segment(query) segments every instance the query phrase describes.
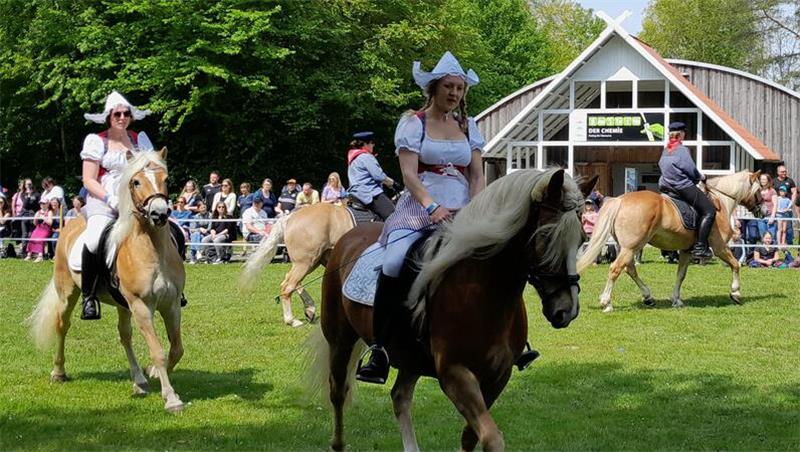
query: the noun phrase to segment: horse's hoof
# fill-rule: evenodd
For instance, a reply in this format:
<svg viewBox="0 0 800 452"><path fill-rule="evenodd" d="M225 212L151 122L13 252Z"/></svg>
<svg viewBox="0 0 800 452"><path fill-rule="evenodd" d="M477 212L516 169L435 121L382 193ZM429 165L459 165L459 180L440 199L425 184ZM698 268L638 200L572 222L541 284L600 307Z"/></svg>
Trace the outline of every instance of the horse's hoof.
<svg viewBox="0 0 800 452"><path fill-rule="evenodd" d="M68 381L69 379L67 375L65 374L52 374L50 377L50 382L53 383L64 383Z"/></svg>
<svg viewBox="0 0 800 452"><path fill-rule="evenodd" d="M684 307L684 306L683 302L679 299L672 301L672 307L675 308L680 308Z"/></svg>
<svg viewBox="0 0 800 452"><path fill-rule="evenodd" d="M145 382L145 383L140 384L136 383L133 384L133 394L132 392L133 397L142 397L146 396L149 392L150 391L149 384Z"/></svg>
<svg viewBox="0 0 800 452"><path fill-rule="evenodd" d="M740 294L736 293L731 293L730 296L731 300L736 304L739 305L743 304L741 302L741 298Z"/></svg>
<svg viewBox="0 0 800 452"><path fill-rule="evenodd" d="M647 307L651 307L655 306L655 300L651 295L650 297L644 298L643 301L643 305Z"/></svg>
<svg viewBox="0 0 800 452"><path fill-rule="evenodd" d="M285 324L292 327L295 328L302 326L304 323L296 319L293 319L289 321L284 322L287 323Z"/></svg>
<svg viewBox="0 0 800 452"><path fill-rule="evenodd" d="M310 309L306 309L304 313L305 313L305 316L309 323L313 324L317 319L316 313L316 309L312 308Z"/></svg>
<svg viewBox="0 0 800 452"><path fill-rule="evenodd" d="M182 401L178 400L177 401L170 403L166 403L165 406L166 411L170 413L176 414L182 412L185 407L185 405Z"/></svg>
<svg viewBox="0 0 800 452"><path fill-rule="evenodd" d="M611 305L606 305L602 310L602 312L607 313L609 313L613 311L613 306Z"/></svg>

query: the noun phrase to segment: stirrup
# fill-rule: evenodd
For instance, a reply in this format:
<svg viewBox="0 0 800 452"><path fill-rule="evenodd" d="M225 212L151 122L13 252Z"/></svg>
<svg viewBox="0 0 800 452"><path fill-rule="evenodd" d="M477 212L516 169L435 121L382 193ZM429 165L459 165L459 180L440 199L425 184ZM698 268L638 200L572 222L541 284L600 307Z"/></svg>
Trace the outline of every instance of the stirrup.
<svg viewBox="0 0 800 452"><path fill-rule="evenodd" d="M376 384L385 384L388 379L388 376L390 365L388 354L384 348L376 344L369 347L361 356L358 362L356 374L356 379L364 382ZM386 363L386 370L384 375L376 376L361 374L365 369L363 362L364 359L369 353L371 358L370 362L374 360L374 353L378 352L382 353Z"/></svg>
<svg viewBox="0 0 800 452"><path fill-rule="evenodd" d="M526 350L522 354L517 360L515 364L520 372L528 368L541 354L537 351L532 349L529 343L530 342L526 342Z"/></svg>
<svg viewBox="0 0 800 452"><path fill-rule="evenodd" d="M96 298L83 299L82 304L81 314L80 318L83 320L98 320L101 318L100 305L100 301ZM86 311L87 305L93 305L94 315L86 315Z"/></svg>

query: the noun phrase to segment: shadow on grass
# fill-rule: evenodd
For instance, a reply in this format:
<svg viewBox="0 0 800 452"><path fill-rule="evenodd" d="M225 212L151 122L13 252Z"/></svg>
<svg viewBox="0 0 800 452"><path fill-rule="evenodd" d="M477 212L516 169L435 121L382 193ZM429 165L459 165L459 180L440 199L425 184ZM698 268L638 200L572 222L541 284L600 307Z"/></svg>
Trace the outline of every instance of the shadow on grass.
<svg viewBox="0 0 800 452"><path fill-rule="evenodd" d="M740 306L733 302L729 295L726 294L722 295L715 295L693 296L682 299L684 306L682 309L691 308L733 308ZM628 305L624 304L620 305L619 302L613 304L615 311L637 311L673 309L670 298L663 299L657 298L654 306L646 306L640 301ZM766 301L773 301L777 299L788 299L787 295L783 293L773 293L769 294L759 294L743 295L741 305ZM602 306L596 303L589 306L588 309L602 310Z"/></svg>
<svg viewBox="0 0 800 452"><path fill-rule="evenodd" d="M505 436L509 450L537 449L552 450L618 449L635 450L674 449L711 449L758 450L791 449L797 446L800 395L794 386L770 385L767 391L737 381L730 376L703 372L683 372L667 369L631 369L617 363L539 363L524 373L515 373L510 384L491 412ZM125 408L99 409L93 406L51 408L39 405L16 415L0 417L0 430L13 433L0 440L2 448L73 449L99 448L176 449L254 449L303 450L327 448L331 432L330 410L290 403L279 411L252 412L242 419L234 417L236 408L214 400L216 415L204 412L195 417L192 406L180 417ZM391 411L388 388L372 391L360 391L346 415L345 438L353 449L399 449L401 445ZM418 438L422 449L450 449L457 448L462 422L446 399L431 384L418 393L414 408ZM186 390L213 384L230 387L215 394L234 391L252 370L239 377L226 378L203 372L185 371L180 377ZM197 388L195 397L210 397ZM105 378L116 380L120 375L114 372Z"/></svg>
<svg viewBox="0 0 800 452"><path fill-rule="evenodd" d="M179 368L170 374L170 381L172 385L184 401L217 399L231 395L235 395L245 400L259 400L264 398L265 394L273 390L273 385L268 383L260 383L255 381L256 369L250 368L227 372L213 372ZM101 381L126 382L131 381L129 371L116 371L114 372L87 372L71 375L71 379L76 380L92 379ZM157 379L150 379L151 391L156 392L160 386Z"/></svg>

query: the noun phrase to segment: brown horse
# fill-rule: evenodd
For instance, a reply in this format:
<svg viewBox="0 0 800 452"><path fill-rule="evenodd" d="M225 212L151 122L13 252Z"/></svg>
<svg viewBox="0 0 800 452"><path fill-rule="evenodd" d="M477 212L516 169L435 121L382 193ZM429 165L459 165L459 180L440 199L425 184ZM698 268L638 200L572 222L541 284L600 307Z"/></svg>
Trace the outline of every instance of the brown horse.
<svg viewBox="0 0 800 452"><path fill-rule="evenodd" d="M578 314L577 251L583 237L578 216L584 199L596 179L579 187L560 170L523 170L505 176L487 187L449 223L433 236L421 262L421 271L412 287L409 300L424 299L424 308L417 309L415 323L425 325L422 336L429 355L422 357L413 350L403 347L403 338L396 338L387 345L392 364L400 370L391 394L405 450L418 450L410 410L414 387L419 377L425 375L437 377L443 390L467 421L461 440L463 449L473 449L478 442L487 450L500 450L504 445L502 434L489 414L489 409L505 387L515 362L523 352L527 334L527 317L522 295L527 280L533 283L542 299L543 313L555 328L565 328ZM323 312L319 344L310 351L316 354L314 373L328 381L334 413L333 450L343 449L343 408L353 382L355 346L359 340L373 342L372 309L349 300L342 295L342 287L356 260L365 248L376 241L381 231L380 223L358 226L342 237L331 256L322 286Z"/></svg>
<svg viewBox="0 0 800 452"><path fill-rule="evenodd" d="M130 311L117 305L108 294L98 294L103 302L117 307L119 335L130 365L134 395L145 395L149 390L148 381L138 363L132 345L131 317L133 316L148 346L153 365L149 370L150 377L159 377L161 384L161 394L168 412L180 411L184 405L169 382L168 373L177 365L183 354L180 325L181 319L180 296L184 288L185 276L183 261L171 239L168 223L166 147L159 152L141 152L129 161L121 177L119 193L119 218L108 239L117 249L116 265L119 278L119 289L129 304ZM68 257L73 246L87 224L83 217L78 217L63 227L56 253L53 276L29 319L31 331L38 345L45 346L56 340L56 351L51 378L53 382L66 382L64 347L73 309L80 298L81 275L69 268ZM170 344L169 356L167 360L154 327L154 313L157 309L164 320Z"/></svg>
<svg viewBox="0 0 800 452"><path fill-rule="evenodd" d="M624 269L641 290L644 305L650 306L655 303L650 290L639 277L634 262L634 255L648 243L663 250L679 250L680 254L676 280L671 299L673 307L682 307L683 303L680 297L680 289L692 257L688 250L695 241L695 231L684 228L680 215L672 202L661 195L647 191L626 193L618 198L610 199L604 203L587 249L578 262L578 271L581 272L595 260L609 236L613 235L620 249L617 257L610 267L606 286L599 299L604 312L612 312L611 296L614 284ZM732 235L731 216L736 206L740 204L752 211L760 204L759 172L742 171L734 174L710 179L705 184L712 200L719 208L709 239L709 244L717 257L730 266L733 275L730 296L737 305L741 300L739 274L740 265L727 245Z"/></svg>
<svg viewBox="0 0 800 452"><path fill-rule="evenodd" d="M341 237L356 225L346 208L326 203L318 203L298 210L290 215L282 217L273 224L269 236L263 241L247 261L240 279L242 286L251 290L255 281L265 266L270 263L276 252L279 244L284 243L292 262L290 270L285 276L280 286L280 298L283 310L283 322L295 328L304 324L294 317L291 306L291 295L297 291L304 303L304 312L307 319L312 322L316 315L316 308L312 299L301 285L303 279L320 265L325 266L330 252Z"/></svg>

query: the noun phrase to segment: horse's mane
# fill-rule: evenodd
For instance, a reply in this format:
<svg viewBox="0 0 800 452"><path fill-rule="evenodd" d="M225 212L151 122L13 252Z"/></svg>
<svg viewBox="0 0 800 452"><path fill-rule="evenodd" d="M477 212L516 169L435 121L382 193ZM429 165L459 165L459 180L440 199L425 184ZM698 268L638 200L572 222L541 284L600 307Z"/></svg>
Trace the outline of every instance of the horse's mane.
<svg viewBox="0 0 800 452"><path fill-rule="evenodd" d="M739 197L735 201L740 202L748 196L754 196L760 188L757 180L754 184L750 180L750 173L747 169L730 175L720 176L707 179L706 184L712 188L712 194L716 196L717 194L713 192L714 189L729 194L735 194Z"/></svg>
<svg viewBox="0 0 800 452"><path fill-rule="evenodd" d="M541 199L553 174L558 170L550 169L543 172L535 170L520 170L505 176L489 185L457 214L453 221L444 225L434 236L420 261L421 270L410 291L409 300L418 300L425 292L432 293L441 281L446 271L458 262L466 258L487 259L499 253L511 238L517 234L527 223L532 203L532 197ZM550 265L556 263L564 252L563 241L581 229L580 221L576 215L562 215L560 223L548 226L542 232L549 234L549 244L542 261ZM579 209L583 204L583 196L576 183L568 177L564 177L563 206L568 209Z"/></svg>
<svg viewBox="0 0 800 452"><path fill-rule="evenodd" d="M135 154L133 158L129 160L121 176L118 189L118 196L119 202L118 207L119 217L112 230L110 236L111 243L119 246L124 239L129 235L135 223L134 208L134 202L131 196L129 185L134 175L143 170L152 164L161 168L167 171L167 165L161 158L159 152L146 151L142 151Z"/></svg>

